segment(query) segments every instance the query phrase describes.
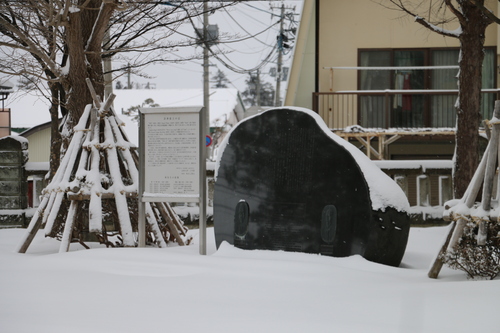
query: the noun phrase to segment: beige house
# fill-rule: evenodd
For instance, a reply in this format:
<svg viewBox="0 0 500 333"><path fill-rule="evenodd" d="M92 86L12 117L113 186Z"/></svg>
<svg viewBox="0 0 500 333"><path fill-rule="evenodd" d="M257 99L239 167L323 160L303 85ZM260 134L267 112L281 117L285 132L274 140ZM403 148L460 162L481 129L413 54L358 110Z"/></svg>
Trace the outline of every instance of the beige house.
<svg viewBox="0 0 500 333"><path fill-rule="evenodd" d="M309 108L319 113L329 127L336 133L357 146L373 159L378 160L377 164L397 181L405 191L412 206L429 207L415 210L423 213L424 219L427 213L440 218L440 210L431 210L451 198L451 160L454 152L456 119L454 106L457 98L457 81L459 49L459 39L444 37L425 28L403 13L383 7L390 1L358 0L352 1L330 0L304 0L302 17L296 40L285 105ZM498 93L497 48L500 36L500 25L492 24L488 27L485 43L485 59L483 65L483 105L481 111L484 119L491 118L494 101ZM496 0L486 0L489 8L495 8L498 13L500 5ZM459 23L453 22L444 28L450 30L456 29Z"/></svg>
<svg viewBox="0 0 500 333"><path fill-rule="evenodd" d="M313 109L320 114L328 126L347 139L365 146L367 154L376 159L451 159L454 147L455 105L456 98L459 46L459 39L444 37L428 30L400 11L390 10L373 0L342 1L338 0L305 0L285 104ZM485 46L485 58L483 66L483 107L481 111L485 119L491 117L497 89L498 75L497 70L499 25L491 24L487 30ZM457 22L445 28L453 30ZM497 7L498 1L488 0Z"/></svg>

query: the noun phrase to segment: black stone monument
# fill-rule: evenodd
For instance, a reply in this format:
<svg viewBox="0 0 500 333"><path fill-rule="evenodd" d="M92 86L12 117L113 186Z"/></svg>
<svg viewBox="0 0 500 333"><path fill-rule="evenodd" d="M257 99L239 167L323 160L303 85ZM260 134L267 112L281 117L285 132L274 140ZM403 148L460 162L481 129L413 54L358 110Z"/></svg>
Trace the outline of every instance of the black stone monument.
<svg viewBox="0 0 500 333"><path fill-rule="evenodd" d="M357 161L345 147L332 139L332 133L328 133L317 123L322 119L310 111L283 108L270 110L243 121L229 133L219 157L214 197L214 223L217 248L224 240L241 249L261 249L305 252L340 257L358 254L371 261L394 266L399 266L405 250L410 226L408 214L390 206L373 209L369 186ZM378 169L381 177L387 177L388 183L393 181Z"/></svg>

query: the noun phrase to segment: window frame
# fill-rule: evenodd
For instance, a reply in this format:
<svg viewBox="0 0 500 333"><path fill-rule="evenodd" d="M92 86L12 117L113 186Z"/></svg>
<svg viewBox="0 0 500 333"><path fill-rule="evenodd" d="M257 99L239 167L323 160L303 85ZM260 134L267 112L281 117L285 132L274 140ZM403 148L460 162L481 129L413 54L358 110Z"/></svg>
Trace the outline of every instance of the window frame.
<svg viewBox="0 0 500 333"><path fill-rule="evenodd" d="M428 48L416 47L414 48L358 48L357 63L360 68L361 64L361 56L363 52L389 52L390 56L389 55L390 65L387 67L394 67L395 59L395 52L402 51L424 51L424 66L432 66L433 52L438 51L460 51L460 47L440 47ZM431 121L432 123L431 104L430 99L426 99L424 104L423 117L424 127L432 127ZM483 50L492 50L493 54L493 68L495 69L495 73L493 76L493 89L497 86L497 47L495 46L485 46ZM424 70L424 90L432 90L432 70ZM357 70L357 90L361 90L362 82L362 70ZM389 80L390 88L379 88L382 89L394 89L394 71L391 69L389 76ZM361 119L361 111L360 107L361 103L358 102L358 119ZM457 60L457 66L458 64L458 58Z"/></svg>

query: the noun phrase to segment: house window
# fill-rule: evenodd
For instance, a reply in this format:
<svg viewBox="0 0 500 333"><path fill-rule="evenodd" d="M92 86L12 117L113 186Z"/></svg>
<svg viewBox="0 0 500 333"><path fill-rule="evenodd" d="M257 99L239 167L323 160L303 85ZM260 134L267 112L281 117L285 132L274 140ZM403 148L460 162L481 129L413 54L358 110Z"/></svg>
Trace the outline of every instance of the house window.
<svg viewBox="0 0 500 333"><path fill-rule="evenodd" d="M359 50L359 67L401 67L401 70L359 70L359 90L425 90L429 89L438 90L457 90L457 69L433 69L424 70L408 68L418 66L444 66L457 65L459 54L459 49L453 48L443 49ZM401 93L393 95L389 98L383 95L361 95L359 99L359 114L360 124L365 127L401 127L455 127L456 113L454 107L457 98L456 94L442 94L430 95L408 94ZM482 89L495 88L495 48L486 48L483 66ZM483 118L491 118L495 94L483 94L481 110Z"/></svg>

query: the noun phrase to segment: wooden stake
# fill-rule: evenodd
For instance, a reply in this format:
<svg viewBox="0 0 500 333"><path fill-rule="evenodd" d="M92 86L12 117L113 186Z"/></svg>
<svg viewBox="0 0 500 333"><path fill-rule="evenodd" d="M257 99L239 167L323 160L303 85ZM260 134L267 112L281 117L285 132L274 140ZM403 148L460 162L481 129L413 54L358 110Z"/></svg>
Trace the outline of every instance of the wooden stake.
<svg viewBox="0 0 500 333"><path fill-rule="evenodd" d="M64 230L63 233L59 250L59 253L68 252L70 247L73 232L73 228L75 217L75 215L77 211L79 206L79 202L77 201L72 201L65 222Z"/></svg>
<svg viewBox="0 0 500 333"><path fill-rule="evenodd" d="M183 227L183 223L179 220L178 215L174 212L169 203L164 203L165 206L167 210L172 218L173 221L180 233L184 236L186 236L186 234Z"/></svg>
<svg viewBox="0 0 500 333"><path fill-rule="evenodd" d="M449 251L453 249L459 241L463 234L464 227L466 226L467 221L466 219L461 217L457 221L455 229L453 233L447 249L447 251Z"/></svg>
<svg viewBox="0 0 500 333"><path fill-rule="evenodd" d="M101 106L101 102L99 97L96 93L90 79L88 78L85 79L85 80L92 97L95 105L99 110Z"/></svg>
<svg viewBox="0 0 500 333"><path fill-rule="evenodd" d="M161 203L157 203L157 207L165 221L166 221L171 233L175 238L176 239L178 244L182 246L185 245L184 242L180 236L178 231L172 220L172 218L165 208L165 206Z"/></svg>
<svg viewBox="0 0 500 333"><path fill-rule="evenodd" d="M151 206L151 203L149 203L145 205L146 209L146 215L149 215L149 218L146 219L151 228L151 229L153 233L157 239L158 245L161 248L166 248L167 244L159 227L157 222L159 218L156 218L156 215Z"/></svg>
<svg viewBox="0 0 500 333"><path fill-rule="evenodd" d="M19 246L16 252L21 253L25 253L36 235L42 224L42 219L40 216L41 212L45 210L44 209L48 202L48 197L44 197L31 220L24 237Z"/></svg>
<svg viewBox="0 0 500 333"><path fill-rule="evenodd" d="M101 111L109 111L116 96L115 94L111 94L106 101L103 107L102 107Z"/></svg>
<svg viewBox="0 0 500 333"><path fill-rule="evenodd" d="M444 263L443 259L441 257L445 254L456 226L456 222L454 220L450 225L447 236L444 243L440 249L437 256L434 261L428 273L428 277L431 278L435 279L437 278L442 267Z"/></svg>

